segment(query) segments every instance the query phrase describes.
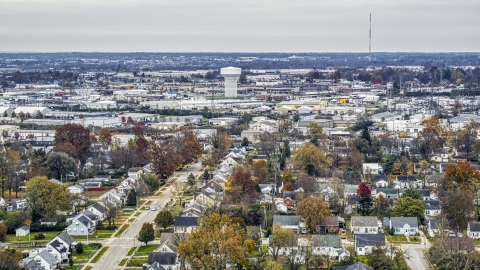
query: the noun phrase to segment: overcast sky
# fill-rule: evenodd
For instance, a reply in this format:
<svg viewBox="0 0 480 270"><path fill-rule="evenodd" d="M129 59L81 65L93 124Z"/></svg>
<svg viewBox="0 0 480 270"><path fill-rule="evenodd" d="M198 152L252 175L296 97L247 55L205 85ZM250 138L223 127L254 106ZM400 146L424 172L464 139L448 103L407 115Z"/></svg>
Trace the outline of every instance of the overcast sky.
<svg viewBox="0 0 480 270"><path fill-rule="evenodd" d="M368 52L369 13L372 12L372 51L440 51L480 51L480 0L244 0L238 1L222 0L12 0L0 0L0 51L107 51L115 52L128 51L175 52L198 51L233 52Z"/></svg>

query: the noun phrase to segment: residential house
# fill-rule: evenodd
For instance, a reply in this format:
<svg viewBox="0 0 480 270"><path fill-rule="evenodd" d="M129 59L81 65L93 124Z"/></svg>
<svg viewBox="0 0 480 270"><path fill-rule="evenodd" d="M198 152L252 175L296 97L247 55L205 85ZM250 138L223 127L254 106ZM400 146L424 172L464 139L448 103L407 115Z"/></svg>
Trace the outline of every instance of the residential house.
<svg viewBox="0 0 480 270"><path fill-rule="evenodd" d="M83 193L85 188L83 186L75 184L76 185L72 185L66 188L67 191L71 194L79 194Z"/></svg>
<svg viewBox="0 0 480 270"><path fill-rule="evenodd" d="M44 250L39 253L39 254L32 258L28 258L28 259L24 261L24 263L27 269L32 270L50 270L59 269L59 260L57 259L45 249Z"/></svg>
<svg viewBox="0 0 480 270"><path fill-rule="evenodd" d="M416 235L418 232L418 221L416 217L391 217L390 220L389 224L389 228L393 231L394 235Z"/></svg>
<svg viewBox="0 0 480 270"><path fill-rule="evenodd" d="M99 199L100 201L105 199L106 200L113 204L117 207L119 207L123 205L125 203L126 197L125 193L119 192L118 192L114 189L112 189L108 191L100 196Z"/></svg>
<svg viewBox="0 0 480 270"><path fill-rule="evenodd" d="M184 239L186 236L186 234L176 233L162 233L161 235L160 244L158 248L157 247L156 252L170 252L177 253L178 249L177 243L178 243L180 239Z"/></svg>
<svg viewBox="0 0 480 270"><path fill-rule="evenodd" d="M438 200L430 200L428 201L424 201L425 205L425 215L430 216L437 216L441 214L441 202Z"/></svg>
<svg viewBox="0 0 480 270"><path fill-rule="evenodd" d="M396 185L397 185L401 188L412 188L417 186L417 179L415 176L411 175L397 175L396 178Z"/></svg>
<svg viewBox="0 0 480 270"><path fill-rule="evenodd" d="M473 239L480 239L480 222L469 222L467 226L467 236Z"/></svg>
<svg viewBox="0 0 480 270"><path fill-rule="evenodd" d="M377 198L381 195L385 198L389 198L396 199L400 197L401 193L401 189L391 188L378 188L374 191L376 191L375 197Z"/></svg>
<svg viewBox="0 0 480 270"><path fill-rule="evenodd" d="M274 215L273 220L273 226L278 225L283 228L290 229L294 232L298 233L300 229L300 223L299 218L298 216L288 215Z"/></svg>
<svg viewBox="0 0 480 270"><path fill-rule="evenodd" d="M24 225L20 227L15 230L16 232L16 236L26 236L30 234L30 228L28 226Z"/></svg>
<svg viewBox="0 0 480 270"><path fill-rule="evenodd" d="M79 215L79 217L76 217L72 222L66 229L67 233L70 235L86 235L93 234L95 231L95 225L87 216L83 215Z"/></svg>
<svg viewBox="0 0 480 270"><path fill-rule="evenodd" d="M418 192L421 194L423 202L424 201L428 201L432 199L431 195L431 191L427 189L418 189Z"/></svg>
<svg viewBox="0 0 480 270"><path fill-rule="evenodd" d="M285 203L280 201L277 201L275 202L276 210L279 212L287 213L288 209L288 207Z"/></svg>
<svg viewBox="0 0 480 270"><path fill-rule="evenodd" d="M363 163L362 166L362 171L364 175L378 175L381 173L383 173L383 168L378 164L380 163Z"/></svg>
<svg viewBox="0 0 480 270"><path fill-rule="evenodd" d="M53 218L43 218L41 219L40 220L40 224L43 225L50 225L52 226L57 224L57 219Z"/></svg>
<svg viewBox="0 0 480 270"><path fill-rule="evenodd" d="M164 268L162 269L175 270L180 269L180 261L178 257L178 254L173 252L152 252L148 254L148 263L149 265L153 265L155 263L159 263L157 264Z"/></svg>
<svg viewBox="0 0 480 270"><path fill-rule="evenodd" d="M427 233L428 233L430 237L434 237L435 235L439 233L438 222L438 221L434 219L430 219L428 220L427 229ZM468 234L468 228L467 230L467 236ZM480 231L479 232L480 234Z"/></svg>
<svg viewBox="0 0 480 270"><path fill-rule="evenodd" d="M185 209L182 212L182 216L191 217L198 217L204 214L206 210L207 207L204 205L196 201L195 201L191 203L187 205L186 205Z"/></svg>
<svg viewBox="0 0 480 270"><path fill-rule="evenodd" d="M296 235L293 237L289 237L288 239L282 240L282 243L278 243L274 238L273 235L270 235L268 244L269 246L269 253L273 256L274 252L279 255L283 255L285 256L289 255L293 252L297 252L300 248L298 243L299 239Z"/></svg>
<svg viewBox="0 0 480 270"><path fill-rule="evenodd" d="M101 224L105 219L107 215L107 210L102 204L97 202L97 203L94 204L89 206L87 209L90 212L97 216Z"/></svg>
<svg viewBox="0 0 480 270"><path fill-rule="evenodd" d="M194 230L197 226L198 228L198 217L185 217L179 216L174 218L174 232L177 233L189 233Z"/></svg>
<svg viewBox="0 0 480 270"><path fill-rule="evenodd" d="M284 204L285 204L289 207L293 207L296 202L296 192L294 191L284 191L283 194L283 200Z"/></svg>
<svg viewBox="0 0 480 270"><path fill-rule="evenodd" d="M356 255L359 256L370 254L375 246L379 245L384 246L385 244L385 235L383 234L356 234L355 237L355 244L354 242Z"/></svg>
<svg viewBox="0 0 480 270"><path fill-rule="evenodd" d="M324 224L320 224L315 227L315 231L318 233L323 234L337 234L341 228L345 227L344 226L345 222L343 218L338 216L329 216L324 219Z"/></svg>
<svg viewBox="0 0 480 270"><path fill-rule="evenodd" d="M68 246L64 246L62 243L57 240L53 240L48 243L47 242L46 248L48 252L61 262L64 262L68 260L69 256L69 248Z"/></svg>
<svg viewBox="0 0 480 270"><path fill-rule="evenodd" d="M351 219L350 227L350 231L355 234L377 234L378 232L378 222L377 217L367 216L352 216Z"/></svg>
<svg viewBox="0 0 480 270"><path fill-rule="evenodd" d="M338 255L338 250L342 249L342 245L340 236L338 235L315 235L313 236L312 237L312 254L317 255L326 255L332 258L337 257Z"/></svg>
<svg viewBox="0 0 480 270"><path fill-rule="evenodd" d="M196 201L199 203L208 207L213 207L219 204L219 203L222 199L222 197L219 193L212 189L211 188L207 188L200 193L196 196Z"/></svg>
<svg viewBox="0 0 480 270"><path fill-rule="evenodd" d="M383 173L382 175L376 176L375 177L375 186L378 188L387 188L389 184L388 178Z"/></svg>

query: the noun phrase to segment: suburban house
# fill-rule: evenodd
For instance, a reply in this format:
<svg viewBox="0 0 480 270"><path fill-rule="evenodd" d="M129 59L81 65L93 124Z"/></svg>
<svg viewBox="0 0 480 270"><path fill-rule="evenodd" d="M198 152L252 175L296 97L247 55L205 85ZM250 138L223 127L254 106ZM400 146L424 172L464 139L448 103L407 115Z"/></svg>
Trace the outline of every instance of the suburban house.
<svg viewBox="0 0 480 270"><path fill-rule="evenodd" d="M151 265L155 264L155 263L160 266L164 269L175 270L180 269L180 261L178 257L177 253L171 252L152 252L148 254L148 264Z"/></svg>
<svg viewBox="0 0 480 270"><path fill-rule="evenodd" d="M72 185L66 188L67 192L69 192L71 194L80 194L84 192L84 187L80 185L74 184L76 185Z"/></svg>
<svg viewBox="0 0 480 270"><path fill-rule="evenodd" d="M378 222L377 217L365 216L352 216L351 218L350 229L351 233L358 234L377 234L378 232Z"/></svg>
<svg viewBox="0 0 480 270"><path fill-rule="evenodd" d="M100 223L104 221L106 217L107 213L107 209L101 204L97 202L97 203L94 204L88 207L87 210L92 213L96 215L100 221Z"/></svg>
<svg viewBox="0 0 480 270"><path fill-rule="evenodd" d="M108 191L100 196L99 199L100 201L105 199L106 200L113 204L117 207L119 207L123 205L125 203L126 197L125 193L119 192L118 192L114 189L112 189Z"/></svg>
<svg viewBox="0 0 480 270"><path fill-rule="evenodd" d="M58 269L59 265L59 260L57 259L45 249L44 250L34 257L30 257L25 259L24 262L25 267L30 270L37 270L41 269L46 270L51 270Z"/></svg>
<svg viewBox="0 0 480 270"><path fill-rule="evenodd" d="M283 228L290 229L295 233L299 233L300 227L300 223L299 218L298 216L286 215L274 215L273 220L273 226L278 225Z"/></svg>
<svg viewBox="0 0 480 270"><path fill-rule="evenodd" d="M362 166L362 171L364 175L378 175L381 173L383 173L383 168L378 164L380 163L363 163Z"/></svg>
<svg viewBox="0 0 480 270"><path fill-rule="evenodd" d="M383 197L389 199L387 198L396 199L400 197L401 191L400 189L392 188L377 188L376 191L375 197L378 198L379 198L381 194Z"/></svg>
<svg viewBox="0 0 480 270"><path fill-rule="evenodd" d="M28 226L24 225L20 227L15 230L16 232L16 236L26 236L30 234L30 228Z"/></svg>
<svg viewBox="0 0 480 270"><path fill-rule="evenodd" d="M480 222L469 222L467 226L467 236L473 239L480 239Z"/></svg>
<svg viewBox="0 0 480 270"><path fill-rule="evenodd" d="M389 228L394 231L394 235L414 235L418 233L418 222L416 217L391 217L389 221Z"/></svg>
<svg viewBox="0 0 480 270"><path fill-rule="evenodd" d="M198 217L205 213L206 210L206 206L203 205L198 202L194 201L186 206L184 210L182 212L182 216L193 217Z"/></svg>
<svg viewBox="0 0 480 270"><path fill-rule="evenodd" d="M276 209L277 211L285 213L288 211L288 207L285 203L280 201L276 201L275 203Z"/></svg>
<svg viewBox="0 0 480 270"><path fill-rule="evenodd" d="M428 201L432 199L431 195L431 191L427 189L418 189L418 192L421 194L423 202L424 201Z"/></svg>
<svg viewBox="0 0 480 270"><path fill-rule="evenodd" d="M416 187L417 179L415 176L411 175L397 175L396 178L396 185L397 185L401 188L411 188Z"/></svg>
<svg viewBox="0 0 480 270"><path fill-rule="evenodd" d="M389 183L387 176L386 177L383 173L382 175L376 176L375 179L375 186L378 188L387 188Z"/></svg>
<svg viewBox="0 0 480 270"><path fill-rule="evenodd" d="M288 207L292 207L296 201L296 192L294 191L284 191L283 196L283 201L287 206Z"/></svg>
<svg viewBox="0 0 480 270"><path fill-rule="evenodd" d="M434 237L439 231L438 224L437 220L433 219L429 219L427 226L427 233L428 233L430 237ZM467 231L468 232L468 229L467 227ZM467 235L469 234L467 233ZM480 234L480 231L479 232Z"/></svg>
<svg viewBox="0 0 480 270"><path fill-rule="evenodd" d="M66 229L67 233L70 235L86 235L93 234L95 231L95 225L88 217L83 215L79 215L79 216L72 220L72 222Z"/></svg>
<svg viewBox="0 0 480 270"><path fill-rule="evenodd" d="M190 217L177 216L174 220L174 232L177 233L189 233L197 227L198 227L198 217Z"/></svg>
<svg viewBox="0 0 480 270"><path fill-rule="evenodd" d="M324 219L324 224L317 225L315 228L315 232L322 234L336 234L338 233L340 228L344 228L344 224L345 224L344 218L337 216L329 216Z"/></svg>
<svg viewBox="0 0 480 270"><path fill-rule="evenodd" d="M441 214L441 202L437 200L430 200L428 201L424 201L425 205L425 215L430 216L437 216Z"/></svg>
<svg viewBox="0 0 480 270"><path fill-rule="evenodd" d="M341 239L339 235L316 235L312 236L312 254L317 255L327 255L331 257L336 257L338 256L338 252L342 247Z"/></svg>
<svg viewBox="0 0 480 270"><path fill-rule="evenodd" d="M355 251L357 256L366 255L371 253L373 248L377 245L385 246L385 235L383 234L356 234L355 237Z"/></svg>
<svg viewBox="0 0 480 270"><path fill-rule="evenodd" d="M186 235L171 233L161 233L160 245L156 250L156 252L172 252L177 253L178 249L178 247L176 243L180 240L178 239L182 239L187 236Z"/></svg>

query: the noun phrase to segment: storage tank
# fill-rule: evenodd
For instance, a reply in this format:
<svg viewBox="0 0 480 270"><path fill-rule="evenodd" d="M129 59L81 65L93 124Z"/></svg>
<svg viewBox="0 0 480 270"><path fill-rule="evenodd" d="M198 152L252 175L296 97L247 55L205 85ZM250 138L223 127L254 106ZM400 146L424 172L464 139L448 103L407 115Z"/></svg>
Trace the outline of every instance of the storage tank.
<svg viewBox="0 0 480 270"><path fill-rule="evenodd" d="M241 68L231 67L221 68L221 75L224 77L225 81L225 97L237 97L237 88L238 80L241 74Z"/></svg>

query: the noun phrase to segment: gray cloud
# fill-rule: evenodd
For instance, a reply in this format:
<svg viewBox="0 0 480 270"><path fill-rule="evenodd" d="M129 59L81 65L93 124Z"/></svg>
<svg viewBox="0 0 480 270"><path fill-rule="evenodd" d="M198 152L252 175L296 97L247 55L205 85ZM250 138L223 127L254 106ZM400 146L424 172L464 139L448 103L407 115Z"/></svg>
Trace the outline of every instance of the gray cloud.
<svg viewBox="0 0 480 270"><path fill-rule="evenodd" d="M218 0L84 0L76 1L54 0L3 0L0 12L0 51L281 51L368 51L368 18L370 11L373 17L372 36L373 51L478 51L480 18L477 14L480 9L480 1L466 0L461 1L405 0L400 1L372 0L324 0L320 1L304 0L248 0L240 1Z"/></svg>

